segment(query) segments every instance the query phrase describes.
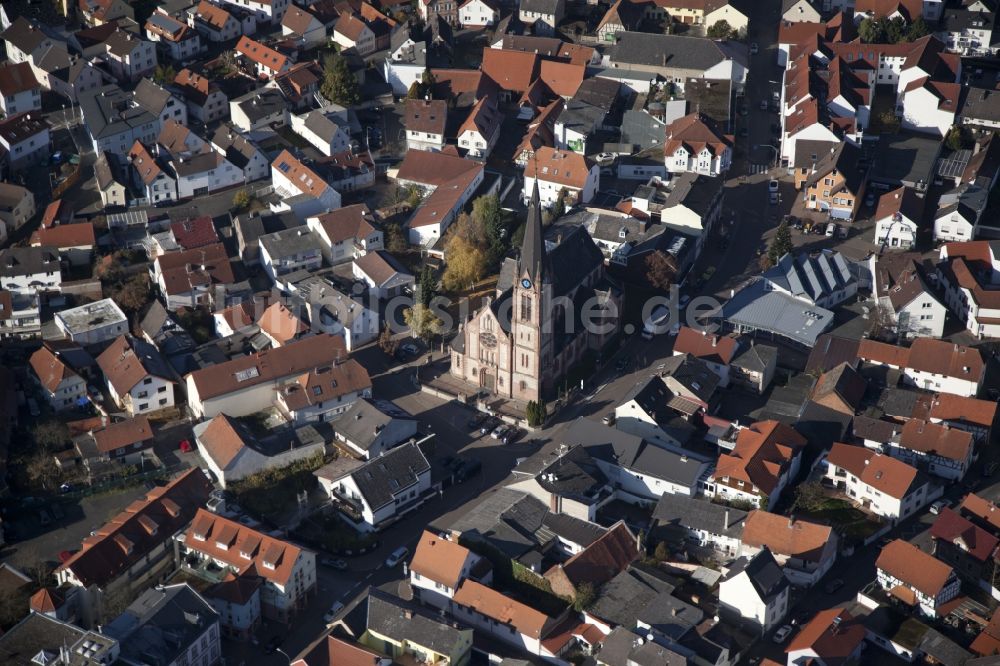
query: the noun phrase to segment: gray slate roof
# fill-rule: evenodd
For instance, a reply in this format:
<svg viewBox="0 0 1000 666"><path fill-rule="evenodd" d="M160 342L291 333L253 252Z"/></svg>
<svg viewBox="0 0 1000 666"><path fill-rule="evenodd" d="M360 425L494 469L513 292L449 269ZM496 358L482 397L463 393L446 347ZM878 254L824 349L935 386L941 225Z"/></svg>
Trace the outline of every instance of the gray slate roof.
<svg viewBox="0 0 1000 666"><path fill-rule="evenodd" d="M631 471L639 472L683 486L694 486L703 470L704 463L691 456L684 456L646 441L636 436L595 423L580 416L559 438L570 446L579 445L585 447L592 457Z"/></svg>
<svg viewBox="0 0 1000 666"><path fill-rule="evenodd" d="M708 501L678 494L666 493L658 500L652 516L653 520L661 525L676 524L692 530L703 530L708 533L734 538L741 538L743 530L743 522L747 516L747 512Z"/></svg>
<svg viewBox="0 0 1000 666"><path fill-rule="evenodd" d="M407 641L430 649L440 654L450 655L456 652L456 648L463 640L462 631L430 616L422 609L413 607L402 600L371 588L367 603L367 628L377 633L399 641ZM410 618L405 617L408 610L411 614Z"/></svg>
<svg viewBox="0 0 1000 666"><path fill-rule="evenodd" d="M46 246L37 247L11 247L0 251L0 276L10 278L60 270L59 255L57 248Z"/></svg>
<svg viewBox="0 0 1000 666"><path fill-rule="evenodd" d="M351 475L368 505L375 510L393 501L393 498L407 488L416 485L419 475L430 470L430 466L424 454L416 444L406 443L383 454L369 461L353 471Z"/></svg>
<svg viewBox="0 0 1000 666"><path fill-rule="evenodd" d="M172 96L170 92L164 88L157 85L147 78L142 78L138 84L133 94L133 98L135 103L152 114L158 116L163 110Z"/></svg>
<svg viewBox="0 0 1000 666"><path fill-rule="evenodd" d="M740 350L732 361L731 365L748 371L757 372L762 372L777 359L778 351L776 347L770 345L758 344L751 339L750 344L740 344Z"/></svg>
<svg viewBox="0 0 1000 666"><path fill-rule="evenodd" d="M338 435L355 445L366 450L373 444L380 431L395 420L403 420L414 421L413 417L389 400L376 400L363 398L355 401L347 411L335 422L334 427ZM396 443L392 442L390 446Z"/></svg>
<svg viewBox="0 0 1000 666"><path fill-rule="evenodd" d="M684 172L675 178L673 186L668 195L665 205L668 209L675 206L683 205L703 217L707 215L713 203L721 194L724 184L722 178L706 176L689 172ZM669 221L669 212L666 217Z"/></svg>
<svg viewBox="0 0 1000 666"><path fill-rule="evenodd" d="M815 302L837 290L844 290L853 279L846 260L840 252L824 250L816 254L801 252L793 256L790 252L780 258L777 264L763 274L764 279L797 297Z"/></svg>
<svg viewBox="0 0 1000 666"><path fill-rule="evenodd" d="M718 42L708 39L678 35L670 35L635 32L624 32L618 34L618 42L610 48L610 61L615 64L636 65L704 71L729 58L734 58L745 65L747 59L746 46L731 42Z"/></svg>
<svg viewBox="0 0 1000 666"><path fill-rule="evenodd" d="M733 579L741 573L745 572L760 598L766 602L775 598L788 588L788 581L780 567L769 550L765 547L751 558L742 557L734 562L724 577L723 582Z"/></svg>
<svg viewBox="0 0 1000 666"><path fill-rule="evenodd" d="M79 102L86 125L93 139L112 136L136 127L158 121L149 111L133 103L132 95L123 91L115 84L110 84L100 88L80 93Z"/></svg>
<svg viewBox="0 0 1000 666"><path fill-rule="evenodd" d="M732 325L772 333L809 347L813 347L819 335L833 324L834 313L818 306L810 305L786 294L765 290L763 281L757 281L736 293L722 308L720 316Z"/></svg>

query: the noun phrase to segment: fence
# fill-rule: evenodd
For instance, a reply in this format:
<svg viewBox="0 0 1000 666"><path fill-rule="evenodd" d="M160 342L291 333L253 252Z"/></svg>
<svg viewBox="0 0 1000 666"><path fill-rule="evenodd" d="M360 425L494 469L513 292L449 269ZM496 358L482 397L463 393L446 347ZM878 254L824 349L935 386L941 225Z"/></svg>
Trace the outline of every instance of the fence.
<svg viewBox="0 0 1000 666"><path fill-rule="evenodd" d="M78 166L61 182L56 185L52 190L52 199L54 200L60 198L65 192L67 190L78 182L81 176L81 168Z"/></svg>

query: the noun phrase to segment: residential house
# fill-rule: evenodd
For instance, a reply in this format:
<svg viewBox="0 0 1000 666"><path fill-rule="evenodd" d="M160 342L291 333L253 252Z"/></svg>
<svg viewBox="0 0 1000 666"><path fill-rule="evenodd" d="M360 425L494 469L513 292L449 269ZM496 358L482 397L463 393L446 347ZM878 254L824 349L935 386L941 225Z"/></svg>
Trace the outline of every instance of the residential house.
<svg viewBox="0 0 1000 666"><path fill-rule="evenodd" d="M925 275L922 265L917 263L918 256L905 253L877 256L873 254L870 265L873 278L872 293L876 296L879 310L875 316L884 318L880 323L893 332L901 339L920 336L936 338L943 337L948 308L937 298L936 291Z"/></svg>
<svg viewBox="0 0 1000 666"><path fill-rule="evenodd" d="M834 443L825 460L825 470L824 480L846 495L848 499L859 504L866 510L895 524L909 517L921 509L934 498L936 492L928 476L907 463L864 447L840 443Z"/></svg>
<svg viewBox="0 0 1000 666"><path fill-rule="evenodd" d="M10 247L0 251L0 289L22 296L34 296L46 292L60 292L62 279L59 255L55 248L44 247ZM4 187L18 187L0 183L0 201L3 201Z"/></svg>
<svg viewBox="0 0 1000 666"><path fill-rule="evenodd" d="M787 614L790 584L773 556L766 547L751 557L742 556L730 565L719 583L719 612L722 617L730 617L736 621L745 623L763 633L782 622Z"/></svg>
<svg viewBox="0 0 1000 666"><path fill-rule="evenodd" d="M374 251L383 249L383 235L374 217L365 204L356 204L307 219L307 226L316 236L325 261L331 264L339 264Z"/></svg>
<svg viewBox="0 0 1000 666"><path fill-rule="evenodd" d="M148 589L149 585L174 568L172 537L189 523L196 513L209 499L212 483L198 467L188 470L164 486L155 487L110 520L83 541L79 550L55 569L54 575L58 584L81 588L80 603L80 620L85 627L107 621L109 615Z"/></svg>
<svg viewBox="0 0 1000 666"><path fill-rule="evenodd" d="M389 299L402 293L408 289L412 289L415 283L415 277L408 271L390 254L382 250L374 250L354 259L352 269L355 279L360 280L366 284L372 295L379 299Z"/></svg>
<svg viewBox="0 0 1000 666"><path fill-rule="evenodd" d="M675 386L673 390L661 376L654 376L639 381L624 397L621 403L615 407L615 427L619 430L681 453L685 452L685 445L691 436L692 426L688 423L688 419L707 407L707 403L699 400Z"/></svg>
<svg viewBox="0 0 1000 666"><path fill-rule="evenodd" d="M611 486L616 488L616 496L646 503L653 503L666 492L694 496L702 492L710 470L708 461L693 453L684 454L619 430L596 424L580 417L560 436L567 447L582 446L594 461Z"/></svg>
<svg viewBox="0 0 1000 666"><path fill-rule="evenodd" d="M273 282L283 275L299 270L313 271L322 266L323 256L319 246L319 235L304 226L262 235L259 239L260 247L260 264Z"/></svg>
<svg viewBox="0 0 1000 666"><path fill-rule="evenodd" d="M341 204L341 196L312 169L284 149L271 164L271 175L275 191L281 198L280 206L275 212L290 210L301 220L340 208Z"/></svg>
<svg viewBox="0 0 1000 666"><path fill-rule="evenodd" d="M248 65L260 79L269 79L287 71L292 66L292 59L282 53L244 35L240 39L236 47L236 52L247 61Z"/></svg>
<svg viewBox="0 0 1000 666"><path fill-rule="evenodd" d="M459 26L459 3L452 0L421 0L417 5L420 16L424 21L428 25L440 19L445 23L452 26Z"/></svg>
<svg viewBox="0 0 1000 666"><path fill-rule="evenodd" d="M654 221L658 218L671 229L693 238L695 247L693 256L699 255L706 236L713 231L721 216L724 193L723 179L685 171L672 179L672 187L664 189L658 176L651 177L647 185L638 187L632 199L633 209L651 217Z"/></svg>
<svg viewBox="0 0 1000 666"><path fill-rule="evenodd" d="M876 225L874 243L882 251L889 248L909 250L915 246L922 220L924 200L912 188L901 187L881 195L874 217Z"/></svg>
<svg viewBox="0 0 1000 666"><path fill-rule="evenodd" d="M672 352L674 356L688 354L706 363L711 370L719 376L719 386L724 387L729 385L729 368L740 344L735 337L710 334L706 331L699 331L682 325L677 333Z"/></svg>
<svg viewBox="0 0 1000 666"><path fill-rule="evenodd" d="M291 422L297 425L313 422L333 421L341 417L356 401L371 397L372 384L368 373L362 365L352 358L318 366L279 388L276 397L276 407Z"/></svg>
<svg viewBox="0 0 1000 666"><path fill-rule="evenodd" d="M770 385L774 377L777 365L778 348L769 345L759 344L751 337L748 342L740 344L738 350L729 367L730 380L732 385L749 389L759 394L764 393Z"/></svg>
<svg viewBox="0 0 1000 666"><path fill-rule="evenodd" d="M160 11L151 14L144 27L145 32L148 39L162 48L162 52L167 55L172 61L180 63L186 62L196 57L204 50L205 46L198 31L184 23Z"/></svg>
<svg viewBox="0 0 1000 666"><path fill-rule="evenodd" d="M121 176L120 170L112 166L113 157L109 158L108 153L101 153L96 158L94 169L97 187L100 193L102 203L105 209L113 207L123 207L127 204L125 178Z"/></svg>
<svg viewBox="0 0 1000 666"><path fill-rule="evenodd" d="M907 605L932 618L937 616L939 607L956 597L960 591L960 580L951 567L910 543L900 539L896 539L883 547L876 562L877 572L877 580L882 589Z"/></svg>
<svg viewBox="0 0 1000 666"><path fill-rule="evenodd" d="M44 346L37 350L30 356L29 363L37 381L51 408L56 412L75 407L81 399L85 399L87 395L86 380L78 374L56 352Z"/></svg>
<svg viewBox="0 0 1000 666"><path fill-rule="evenodd" d="M113 299L103 299L94 302L63 310L54 315L54 321L58 329L68 339L83 346L96 345L116 339L129 332L129 319Z"/></svg>
<svg viewBox="0 0 1000 666"><path fill-rule="evenodd" d="M257 24L280 24L284 14L288 9L291 4L288 0L246 0L242 2L238 2L235 0L224 0L224 2L238 8L250 10L253 14ZM228 11L232 11L231 7L227 7Z"/></svg>
<svg viewBox="0 0 1000 666"><path fill-rule="evenodd" d="M316 590L316 553L278 539L231 520L199 508L186 532L175 537L179 559L194 570L209 564L227 569L239 577L249 571L263 579L260 596L262 616L275 621L288 622L304 608ZM199 564L186 564L194 558Z"/></svg>
<svg viewBox="0 0 1000 666"><path fill-rule="evenodd" d="M996 6L981 0L977 2L964 3L964 7L947 7L942 14L934 35L948 46L949 51L966 56L989 56L996 53L998 49L995 21Z"/></svg>
<svg viewBox="0 0 1000 666"><path fill-rule="evenodd" d="M40 229L32 234L31 241L31 246L44 246L56 248L65 259L73 266L91 265L93 250L97 243L93 223L89 222L77 222Z"/></svg>
<svg viewBox="0 0 1000 666"><path fill-rule="evenodd" d="M543 36L552 36L556 34L556 28L562 21L566 14L565 0L527 0L519 5L518 17L526 25L531 27L532 34Z"/></svg>
<svg viewBox="0 0 1000 666"><path fill-rule="evenodd" d="M788 664L802 664L811 663L829 665L844 663L860 663L862 650L864 649L867 630L862 620L851 615L845 608L831 608L819 612L795 635L785 650ZM806 4L804 0L799 0L797 5Z"/></svg>
<svg viewBox="0 0 1000 666"><path fill-rule="evenodd" d="M903 383L927 390L935 390L970 397L976 396L981 388L985 373L985 362L978 349L929 338L920 337L915 339L909 348L902 348L868 339L862 340L857 353L857 358L869 364L900 370Z"/></svg>
<svg viewBox="0 0 1000 666"><path fill-rule="evenodd" d="M256 31L256 19L250 14L251 27L243 23L222 7L205 0L201 0L192 12L188 12L188 25L196 30L210 42L228 42L242 35L253 35Z"/></svg>
<svg viewBox="0 0 1000 666"><path fill-rule="evenodd" d="M150 413L172 408L174 404L174 385L173 374L158 352L148 342L123 334L111 344L96 360L105 378L108 390L113 401L131 416Z"/></svg>
<svg viewBox="0 0 1000 666"><path fill-rule="evenodd" d="M20 62L0 67L0 109L6 117L41 109L41 87L34 74L30 62Z"/></svg>
<svg viewBox="0 0 1000 666"><path fill-rule="evenodd" d="M487 560L455 542L439 536L425 530L419 539L409 566L409 581L414 590L414 596L424 604L447 610L460 584L467 578L474 578L486 584L491 582L492 575L491 566Z"/></svg>
<svg viewBox="0 0 1000 666"><path fill-rule="evenodd" d="M919 79L909 83L900 96L899 104L902 108L901 126L905 129L944 137L954 124L963 87L958 83L928 79Z"/></svg>
<svg viewBox="0 0 1000 666"><path fill-rule="evenodd" d="M963 125L970 126L976 129L986 130L997 129L1000 125L1000 115L996 110L996 91L990 88L968 85L959 99L959 105L956 111L957 120Z"/></svg>
<svg viewBox="0 0 1000 666"><path fill-rule="evenodd" d="M349 469L338 468L336 461L314 472L327 494L339 502L346 504L351 512L350 518L358 529L370 532L381 528L397 521L407 513L416 509L426 500L426 494L431 490L430 465L417 444L408 442L364 463Z"/></svg>
<svg viewBox="0 0 1000 666"><path fill-rule="evenodd" d="M786 485L797 476L806 439L790 426L773 420L756 423L739 431L734 448L731 453L720 454L716 467L709 480L708 495L727 500L738 499L748 500L755 506L773 506Z"/></svg>
<svg viewBox="0 0 1000 666"><path fill-rule="evenodd" d="M598 165L582 155L571 151L559 150L546 146L541 146L535 151L533 159L525 165L523 195L526 199L537 183L541 205L546 208L552 207L558 198L563 198L567 208L574 204L589 204L599 188L600 172Z"/></svg>
<svg viewBox="0 0 1000 666"><path fill-rule="evenodd" d="M246 424L221 413L209 421L197 424L194 428L194 439L201 457L221 488L256 474L282 469L303 461L323 457L325 447L324 439L308 429L281 428L263 438L256 437Z"/></svg>
<svg viewBox="0 0 1000 666"><path fill-rule="evenodd" d="M102 86L104 81L100 72L88 59L70 53L63 43L57 42L30 61L35 75L43 89L56 93L73 103L78 102L80 93Z"/></svg>
<svg viewBox="0 0 1000 666"><path fill-rule="evenodd" d="M125 92L114 83L82 93L79 100L82 113L95 152L99 155L103 153L111 153L124 156L137 141L146 144L152 144L161 130L160 119L135 103L133 95Z"/></svg>
<svg viewBox="0 0 1000 666"><path fill-rule="evenodd" d="M459 5L458 11L459 13L458 24L464 28L480 28L491 27L497 23L500 19L499 8L499 3L494 2L494 0L466 0Z"/></svg>
<svg viewBox="0 0 1000 666"><path fill-rule="evenodd" d="M937 210L934 215L933 240L938 241L963 242L977 238L986 230L981 227L990 227L992 231L993 225L983 218L987 207L989 193L988 189L975 182L973 183L964 183L944 193L939 197Z"/></svg>
<svg viewBox="0 0 1000 666"><path fill-rule="evenodd" d="M862 155L861 149L853 143L844 141L840 143L814 165L807 180L796 184L803 189L803 196L807 209L827 212L834 219L853 221L864 196L866 184L866 173L859 165Z"/></svg>
<svg viewBox="0 0 1000 666"><path fill-rule="evenodd" d="M450 602L450 612L456 619L473 627L496 639L524 650L530 654L553 659L571 638L568 634L555 635L561 618L554 618L471 579L464 579Z"/></svg>
<svg viewBox="0 0 1000 666"><path fill-rule="evenodd" d="M20 185L0 181L0 226L4 227L0 234L5 240L8 233L19 229L35 215L36 211L35 199L31 190Z"/></svg>
<svg viewBox="0 0 1000 666"><path fill-rule="evenodd" d="M327 181L337 192L349 192L374 186L377 171L374 159L368 151L356 153L349 149L342 152L334 154L327 158L323 158L320 163L324 168Z"/></svg>
<svg viewBox="0 0 1000 666"><path fill-rule="evenodd" d="M285 13L281 20L282 36L293 41L301 48L306 49L324 45L327 40L326 26L311 13L297 6L292 6Z"/></svg>
<svg viewBox="0 0 1000 666"><path fill-rule="evenodd" d="M994 589L997 564L1000 559L1000 540L988 531L978 526L949 507L943 507L931 527L930 534L932 540L934 556L951 567L962 578L977 586L989 591Z"/></svg>
<svg viewBox="0 0 1000 666"><path fill-rule="evenodd" d="M173 311L183 307L196 307L200 305L211 305L225 298L225 289L236 282L232 266L222 242L186 250L169 252L154 258L152 276L165 300L168 310Z"/></svg>
<svg viewBox="0 0 1000 666"><path fill-rule="evenodd" d="M103 59L109 68L113 77L118 80L132 82L140 81L152 74L157 64L157 55L155 46L153 42L141 39L126 30L119 29L110 35L104 42L105 50Z"/></svg>
<svg viewBox="0 0 1000 666"><path fill-rule="evenodd" d="M707 40L703 38L684 35L625 32L619 34L619 39L609 50L603 62L607 68L601 71L601 76L618 80L639 92L654 78L683 83L691 79L716 80L728 80L735 88L740 88L745 81L748 68L748 56L745 47L735 42Z"/></svg>
<svg viewBox="0 0 1000 666"><path fill-rule="evenodd" d="M288 124L288 103L279 89L265 88L253 90L240 97L233 99L229 102L231 121L233 127L242 132L253 133L262 130L270 131Z"/></svg>
<svg viewBox="0 0 1000 666"><path fill-rule="evenodd" d="M975 443L981 445L989 441L993 426L996 421L998 406L995 401L978 399L946 393L938 393L931 396L920 395L912 414L933 423L943 424L951 428L965 431L971 434Z"/></svg>
<svg viewBox="0 0 1000 666"><path fill-rule="evenodd" d="M821 375L817 381L810 398L812 402L849 416L853 416L859 409L867 388L867 382L852 365L844 362Z"/></svg>
<svg viewBox="0 0 1000 666"><path fill-rule="evenodd" d="M619 521L594 542L562 563L553 566L543 574L555 594L564 597L577 598L581 584L589 583L596 589L623 571L639 557L638 543L636 538L623 521Z"/></svg>
<svg viewBox="0 0 1000 666"><path fill-rule="evenodd" d="M92 431L75 439L74 443L76 451L86 466L101 461L119 462L125 464L140 464L145 456L144 452L152 449L154 434L147 417L141 415L134 418L111 423L104 427Z"/></svg>
<svg viewBox="0 0 1000 666"><path fill-rule="evenodd" d="M646 19L646 13L644 4L636 3L625 0L616 0L605 13L598 24L595 34L600 42L613 43L617 38L618 33L638 30L641 26L642 21Z"/></svg>
<svg viewBox="0 0 1000 666"><path fill-rule="evenodd" d="M385 656L380 652L330 634L323 639L311 646L303 656L291 662L290 666L335 666L339 664L351 664L356 663L377 666L392 666L392 659Z"/></svg>
<svg viewBox="0 0 1000 666"><path fill-rule="evenodd" d="M404 125L406 129L407 145L408 150L422 150L439 151L445 146L445 133L448 117L448 106L445 100L406 99Z"/></svg>
<svg viewBox="0 0 1000 666"><path fill-rule="evenodd" d="M807 587L814 585L828 572L836 560L839 544L837 535L832 527L793 517L787 517L758 509L748 513L743 525L741 555L751 557L764 549L768 549L777 563L783 568L784 574L792 584Z"/></svg>
<svg viewBox="0 0 1000 666"><path fill-rule="evenodd" d="M481 185L485 177L485 169L482 163L448 154L426 151L408 150L404 159L397 172L396 181L400 186L416 185L428 194L407 222L408 238L411 244L431 247L443 238L447 229Z"/></svg>
<svg viewBox="0 0 1000 666"><path fill-rule="evenodd" d="M457 131L457 143L459 147L467 151L467 155L479 159L486 159L490 154L500 135L502 116L498 108L494 96L488 95L480 99L470 111L466 119Z"/></svg>
<svg viewBox="0 0 1000 666"><path fill-rule="evenodd" d="M728 557L737 557L740 549L746 511L711 502L705 499L667 493L660 497L653 511L650 532L650 540L686 546L691 543L703 548L718 552Z"/></svg>
<svg viewBox="0 0 1000 666"><path fill-rule="evenodd" d="M115 639L121 647L120 660L125 663L141 663L147 660L150 647L155 645L161 658L166 664L197 663L214 663L221 660L220 627L219 616L207 600L187 584L159 585L147 590L120 615L100 628L101 634Z"/></svg>
<svg viewBox="0 0 1000 666"><path fill-rule="evenodd" d="M368 25L358 16L350 12L342 12L332 29L332 40L344 49L352 49L359 55L363 57L376 51L376 35Z"/></svg>
<svg viewBox="0 0 1000 666"><path fill-rule="evenodd" d="M724 135L713 120L700 113L693 113L678 119L667 125L664 147L665 164L669 173L693 172L711 176L719 176L728 170L732 160L734 137L730 135Z"/></svg>
<svg viewBox="0 0 1000 666"><path fill-rule="evenodd" d="M938 273L941 284L944 288L945 303L965 324L966 328L978 337L994 337L1000 329L996 322L1000 317L1000 299L995 296L1000 293L996 288L1000 272L995 268L998 264L994 258L994 243L986 241L973 241L960 243L947 243L941 247Z"/></svg>
<svg viewBox="0 0 1000 666"><path fill-rule="evenodd" d="M930 474L951 480L961 480L971 466L974 447L972 435L965 431L913 418L906 422L894 440L884 443L884 448L888 454L912 465L926 470Z"/></svg>
<svg viewBox="0 0 1000 666"><path fill-rule="evenodd" d="M350 146L350 138L348 132L320 110L315 110L303 115L290 115L291 129L311 144L324 155L331 156L348 150Z"/></svg>
<svg viewBox="0 0 1000 666"><path fill-rule="evenodd" d="M388 400L375 400L365 397L353 401L336 422L334 428L336 439L355 455L366 460L370 460L397 446L405 441L417 438L418 424L417 420Z"/></svg>
<svg viewBox="0 0 1000 666"><path fill-rule="evenodd" d="M228 98L215 81L209 79L184 67L177 73L174 79L174 83L186 103L188 115L203 124L207 124L223 118L228 114L229 108Z"/></svg>
<svg viewBox="0 0 1000 666"><path fill-rule="evenodd" d="M335 335L320 334L306 337L285 346L259 352L195 370L185 376L189 412L199 419L211 418L223 412L234 417L245 416L265 409L273 405L276 396L275 389L315 369L329 365L346 356L343 340Z"/></svg>
<svg viewBox="0 0 1000 666"><path fill-rule="evenodd" d="M314 331L337 336L343 339L346 350L350 352L375 339L379 333L379 314L368 307L359 299L346 294L339 290L327 279L317 276L310 276L292 285L294 292L303 298L311 327Z"/></svg>
<svg viewBox="0 0 1000 666"><path fill-rule="evenodd" d="M265 155L255 143L236 130L223 124L217 128L211 140L212 148L224 155L227 161L242 172L244 182L248 183L266 178L269 173L269 164Z"/></svg>
<svg viewBox="0 0 1000 666"><path fill-rule="evenodd" d="M142 192L144 201L149 204L165 203L178 199L176 175L170 170L169 165L153 156L149 150L141 142L135 141L128 153L128 159L131 166L132 181Z"/></svg>
<svg viewBox="0 0 1000 666"><path fill-rule="evenodd" d="M135 15L133 7L123 0L80 0L78 4L84 23L91 26L96 27L107 25L115 25L121 20L129 19L134 21Z"/></svg>
<svg viewBox="0 0 1000 666"><path fill-rule="evenodd" d="M260 331L270 342L272 347L278 347L286 345L307 334L309 328L306 322L279 300L275 300L260 315L257 321L257 325Z"/></svg>
<svg viewBox="0 0 1000 666"><path fill-rule="evenodd" d="M7 58L14 64L25 63L40 55L53 45L54 41L38 24L25 16L21 15L16 18L0 35L4 41Z"/></svg>
<svg viewBox="0 0 1000 666"><path fill-rule="evenodd" d="M400 599L371 587L367 595L366 620L360 641L363 645L391 655L394 662L419 661L460 666L467 666L472 652L473 630L444 620L436 614L429 613L404 602Z"/></svg>

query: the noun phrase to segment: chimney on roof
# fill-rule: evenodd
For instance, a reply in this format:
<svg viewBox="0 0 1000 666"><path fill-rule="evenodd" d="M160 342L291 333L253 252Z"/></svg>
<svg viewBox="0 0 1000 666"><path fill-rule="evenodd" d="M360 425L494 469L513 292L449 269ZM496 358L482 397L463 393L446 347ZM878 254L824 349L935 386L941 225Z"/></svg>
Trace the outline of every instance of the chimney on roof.
<svg viewBox="0 0 1000 666"><path fill-rule="evenodd" d="M794 514L790 514L788 520L788 527L791 528L794 526L795 522L795 518Z"/></svg>
<svg viewBox="0 0 1000 666"><path fill-rule="evenodd" d="M727 508L724 513L724 526L723 524L724 529L727 529L729 525L729 509Z"/></svg>

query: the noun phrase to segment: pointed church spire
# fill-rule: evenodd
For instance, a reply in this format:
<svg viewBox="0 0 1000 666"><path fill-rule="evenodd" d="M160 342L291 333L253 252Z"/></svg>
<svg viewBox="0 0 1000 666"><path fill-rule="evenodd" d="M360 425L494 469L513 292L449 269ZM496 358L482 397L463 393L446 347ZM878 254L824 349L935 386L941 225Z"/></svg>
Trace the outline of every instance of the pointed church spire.
<svg viewBox="0 0 1000 666"><path fill-rule="evenodd" d="M526 273L533 282L541 282L545 276L546 255L542 229L541 208L537 181L537 177L534 181L532 196L529 206L520 259L522 274Z"/></svg>

